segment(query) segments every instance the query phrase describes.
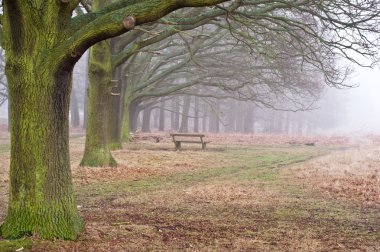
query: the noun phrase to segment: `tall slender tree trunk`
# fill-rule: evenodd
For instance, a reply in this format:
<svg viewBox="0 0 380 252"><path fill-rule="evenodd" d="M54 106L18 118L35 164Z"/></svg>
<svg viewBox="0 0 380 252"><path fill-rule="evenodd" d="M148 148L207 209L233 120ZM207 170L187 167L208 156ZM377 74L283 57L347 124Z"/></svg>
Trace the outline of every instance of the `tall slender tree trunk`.
<svg viewBox="0 0 380 252"><path fill-rule="evenodd" d="M195 96L194 103L194 132L198 133L199 131L199 97Z"/></svg>
<svg viewBox="0 0 380 252"><path fill-rule="evenodd" d="M122 141L129 141L130 137L131 125L131 116L132 112L131 111L133 107L133 103L132 105L129 101L126 101L124 104L124 108L122 128Z"/></svg>
<svg viewBox="0 0 380 252"><path fill-rule="evenodd" d="M75 239L84 226L78 213L72 186L69 153L69 102L73 65L77 59L70 59L64 56L60 59L48 57L51 50L59 43L65 39L63 30L70 21L71 13L59 12L61 6L57 4L49 4L49 13L40 13L32 14L31 11L37 11L26 6L20 7L20 1L10 0L4 0L2 24L4 31L4 45L6 53L6 70L10 98L11 126L10 188L7 215L5 220L1 227L1 234L3 238L17 238L27 235L37 235L43 238ZM45 17L50 13L61 13L54 19Z"/></svg>
<svg viewBox="0 0 380 252"><path fill-rule="evenodd" d="M218 113L219 109L219 105L218 100L215 105L215 108L213 112L212 113L209 124L209 131L215 133L219 133L220 129L219 121L219 117Z"/></svg>
<svg viewBox="0 0 380 252"><path fill-rule="evenodd" d="M86 52L83 56L82 59L85 60L83 72L85 74L82 76L84 84L84 88L83 103L83 113L82 128L85 129L86 129L87 110L88 102L88 65L89 55L87 50Z"/></svg>
<svg viewBox="0 0 380 252"><path fill-rule="evenodd" d="M209 114L208 109L204 103L203 106L203 110L202 125L202 132L207 132L207 124L208 114L208 112Z"/></svg>
<svg viewBox="0 0 380 252"><path fill-rule="evenodd" d="M171 122L171 129L177 131L179 128L180 110L179 97L174 97L172 101L172 105Z"/></svg>
<svg viewBox="0 0 380 252"><path fill-rule="evenodd" d="M180 127L179 131L182 132L187 133L188 131L189 112L190 110L191 96L185 96L184 99L184 104L182 112L182 118Z"/></svg>
<svg viewBox="0 0 380 252"><path fill-rule="evenodd" d="M75 91L73 87L71 94L70 112L71 118L71 126L75 128L80 126L80 120L79 109L78 100Z"/></svg>
<svg viewBox="0 0 380 252"><path fill-rule="evenodd" d="M131 102L129 98L125 103L123 119L123 132L122 130L123 137L123 141L129 141L130 137L130 132L135 132L137 129L137 122L139 113L138 106L139 101L133 101Z"/></svg>
<svg viewBox="0 0 380 252"><path fill-rule="evenodd" d="M83 129L87 128L86 127L87 121L87 115L88 99L88 74L86 74L85 81L85 90L84 95L83 112ZM88 73L88 67L87 65L87 70L84 72Z"/></svg>
<svg viewBox="0 0 380 252"><path fill-rule="evenodd" d="M86 50L86 52L83 57L85 57L86 63L85 61L84 67L85 65L84 73L85 73L83 77L84 81L84 86L85 90L83 100L84 98L83 107L83 122L82 126L84 130L86 127L87 108L88 104L88 67L89 55Z"/></svg>
<svg viewBox="0 0 380 252"><path fill-rule="evenodd" d="M150 129L151 113L152 109L150 108L145 108L143 111L142 128L142 132L148 132L152 131Z"/></svg>
<svg viewBox="0 0 380 252"><path fill-rule="evenodd" d="M164 131L165 129L165 101L161 101L160 105L159 116L159 131Z"/></svg>
<svg viewBox="0 0 380 252"><path fill-rule="evenodd" d="M237 112L236 106L236 102L235 101L231 101L229 102L230 106L230 109L227 114L227 125L225 129L225 132L235 132L236 118L237 114L238 115L240 114L235 112Z"/></svg>
<svg viewBox="0 0 380 252"><path fill-rule="evenodd" d="M116 162L111 153L108 143L108 120L107 113L108 113L111 90L112 86L111 82L112 72L111 62L110 41L106 40L98 43L91 47L89 59L89 87L88 106L85 149L84 154L80 165L83 166L99 167L106 166L116 166ZM94 11L99 10L105 6L108 0L93 0L92 4L92 8Z"/></svg>
<svg viewBox="0 0 380 252"><path fill-rule="evenodd" d="M153 113L153 128L158 129L159 125L159 110L157 109L155 109Z"/></svg>

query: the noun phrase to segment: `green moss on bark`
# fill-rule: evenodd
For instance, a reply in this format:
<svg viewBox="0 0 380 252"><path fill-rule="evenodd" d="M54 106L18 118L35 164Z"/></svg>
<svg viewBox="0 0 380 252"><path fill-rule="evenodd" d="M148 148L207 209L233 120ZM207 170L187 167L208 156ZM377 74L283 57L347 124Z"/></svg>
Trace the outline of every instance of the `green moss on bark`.
<svg viewBox="0 0 380 252"><path fill-rule="evenodd" d="M30 8L29 3L18 1L3 1L3 12L4 46L6 53L6 70L10 98L11 128L10 188L7 215L1 227L2 238L16 239L26 235L36 235L42 238L52 239L56 238L65 239L75 239L83 228L83 223L77 210L77 205L73 193L69 155L68 127L69 102L73 62L63 60L59 63L55 60L50 61L45 57L62 41L66 39L64 30L70 19L70 11L65 12L60 5L52 4L46 9L40 13Z"/></svg>
<svg viewBox="0 0 380 252"><path fill-rule="evenodd" d="M108 113L110 106L110 100L112 86L111 81L112 73L111 58L111 54L109 41L102 41L91 47L89 61L89 73L88 102L86 136L85 152L82 160L80 164L82 166L100 167L105 166L116 166L116 162L112 156L108 143ZM101 8L106 1L97 0L92 2L94 10Z"/></svg>

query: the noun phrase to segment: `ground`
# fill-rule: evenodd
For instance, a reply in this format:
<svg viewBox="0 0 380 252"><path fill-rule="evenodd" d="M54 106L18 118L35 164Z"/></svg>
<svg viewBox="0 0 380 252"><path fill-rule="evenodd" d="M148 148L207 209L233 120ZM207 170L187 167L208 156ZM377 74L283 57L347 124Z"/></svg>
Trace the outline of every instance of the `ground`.
<svg viewBox="0 0 380 252"><path fill-rule="evenodd" d="M207 151L202 151L200 145L184 145L182 151L174 151L174 146L164 134L160 142L150 141L149 135L135 136L135 141L124 146L123 150L112 152L119 164L118 168L82 168L78 166L84 150L84 138L77 134L71 137L71 152L73 176L79 211L86 222L86 230L77 241L43 241L35 237L14 241L0 240L0 251L14 251L21 248L25 251L261 251L380 251L380 146L376 141L369 139L366 145L351 142L345 137L331 137L305 138L281 136L208 135L210 142ZM9 155L7 139L0 139L1 164L0 171L0 222L4 219L6 210ZM315 143L311 147L305 144Z"/></svg>

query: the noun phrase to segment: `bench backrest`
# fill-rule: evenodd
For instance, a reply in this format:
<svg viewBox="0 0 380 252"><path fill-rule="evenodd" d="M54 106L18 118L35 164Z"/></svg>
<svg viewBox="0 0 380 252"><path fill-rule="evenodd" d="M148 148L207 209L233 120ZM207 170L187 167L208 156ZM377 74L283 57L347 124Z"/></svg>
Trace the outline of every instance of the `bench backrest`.
<svg viewBox="0 0 380 252"><path fill-rule="evenodd" d="M170 136L175 137L175 136L182 137L205 137L205 135L203 134L194 134L178 133L171 133Z"/></svg>

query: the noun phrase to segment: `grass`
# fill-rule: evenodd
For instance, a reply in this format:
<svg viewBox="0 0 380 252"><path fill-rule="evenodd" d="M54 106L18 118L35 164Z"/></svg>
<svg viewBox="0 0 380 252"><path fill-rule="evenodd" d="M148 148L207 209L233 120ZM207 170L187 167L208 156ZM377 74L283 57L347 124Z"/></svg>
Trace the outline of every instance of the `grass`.
<svg viewBox="0 0 380 252"><path fill-rule="evenodd" d="M13 241L4 240L0 240L0 251L3 252L23 251L26 251L32 248L32 240L28 238L24 238L26 239L12 240Z"/></svg>
<svg viewBox="0 0 380 252"><path fill-rule="evenodd" d="M117 153L118 159L124 157L131 162L136 158L138 169L126 165L117 170L108 169L86 170L74 170L74 179L76 186L76 192L81 213L86 222L86 232L76 242L60 241L49 242L33 238L33 251L208 251L376 251L380 250L380 208L364 206L349 201L333 199L297 180L295 171L288 167L330 153L331 149L324 148L296 146L232 146L222 152L218 146L218 151L185 151L176 153L152 148L141 150L135 148L127 149ZM87 178L90 174L93 179L85 183L78 178ZM156 163L163 162L167 159L171 159L169 163L155 167ZM129 176L111 176L115 172L125 173ZM140 176L134 175L142 170L147 173ZM150 160L163 155L168 155L162 159ZM104 180L105 174L113 179Z"/></svg>

